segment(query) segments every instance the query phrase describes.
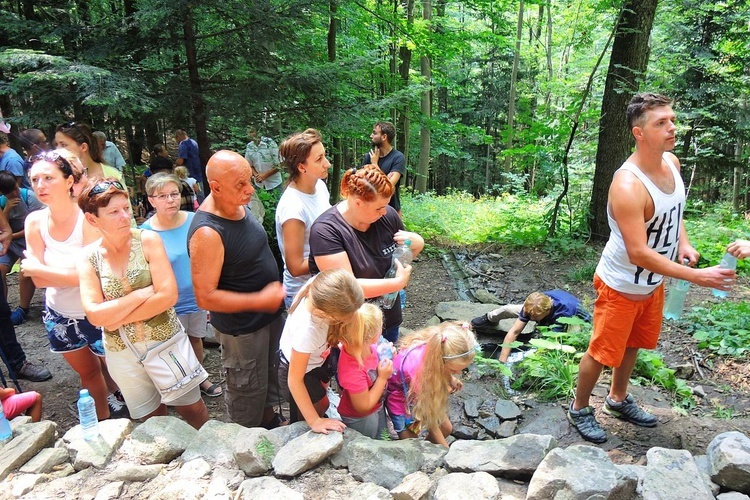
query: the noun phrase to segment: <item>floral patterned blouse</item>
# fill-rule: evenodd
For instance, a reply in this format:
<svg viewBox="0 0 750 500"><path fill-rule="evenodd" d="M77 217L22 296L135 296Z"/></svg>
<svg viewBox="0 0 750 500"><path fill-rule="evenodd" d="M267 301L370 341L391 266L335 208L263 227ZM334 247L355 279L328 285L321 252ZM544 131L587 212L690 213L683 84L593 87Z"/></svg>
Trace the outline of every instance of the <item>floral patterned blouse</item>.
<svg viewBox="0 0 750 500"><path fill-rule="evenodd" d="M135 290L144 288L152 285L152 280L149 265L144 256L141 237L142 229L131 229L132 238L129 258L125 277L121 278L115 275L101 254L99 248L94 249L88 257L99 278L105 300L111 300L122 297ZM173 307L172 307L148 320L125 324L123 328L131 343L150 341L166 341L180 331L181 327ZM110 331L105 328L103 337L105 349L113 352L122 350L126 347L118 331Z"/></svg>

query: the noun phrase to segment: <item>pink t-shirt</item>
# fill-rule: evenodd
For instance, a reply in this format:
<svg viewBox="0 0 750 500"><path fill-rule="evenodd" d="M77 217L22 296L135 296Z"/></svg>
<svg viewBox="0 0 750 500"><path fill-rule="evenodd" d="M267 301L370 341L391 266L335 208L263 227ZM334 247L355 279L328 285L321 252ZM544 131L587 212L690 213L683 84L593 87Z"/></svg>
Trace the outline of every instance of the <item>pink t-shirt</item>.
<svg viewBox="0 0 750 500"><path fill-rule="evenodd" d="M388 395L386 404L389 414L394 415L407 415L406 398L405 387L407 392L417 374L421 371L426 345L422 344L415 347L410 347L398 352L394 358L393 362L394 370L392 376L388 379L387 390Z"/></svg>
<svg viewBox="0 0 750 500"><path fill-rule="evenodd" d="M377 379L377 375L378 359L376 351L376 346L374 344L370 346L370 354L367 358L363 359L364 367L360 366L357 360L346 352L345 348L341 350L338 366L338 381L343 390L338 408L339 414L344 417L355 418L359 418L364 417L373 413L379 409L382 403L382 399L371 411L365 414L361 414L356 411L351 401L350 393L357 394L369 390Z"/></svg>

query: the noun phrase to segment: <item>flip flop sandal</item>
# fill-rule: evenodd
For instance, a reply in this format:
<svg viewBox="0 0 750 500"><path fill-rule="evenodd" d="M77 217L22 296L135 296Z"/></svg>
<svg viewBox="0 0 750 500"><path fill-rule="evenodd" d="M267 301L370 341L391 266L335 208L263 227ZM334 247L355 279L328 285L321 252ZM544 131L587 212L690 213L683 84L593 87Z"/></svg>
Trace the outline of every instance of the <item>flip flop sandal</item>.
<svg viewBox="0 0 750 500"><path fill-rule="evenodd" d="M209 387L205 389L201 387L200 392L204 395L208 397L218 397L223 395L223 391L221 387L220 383L214 383Z"/></svg>

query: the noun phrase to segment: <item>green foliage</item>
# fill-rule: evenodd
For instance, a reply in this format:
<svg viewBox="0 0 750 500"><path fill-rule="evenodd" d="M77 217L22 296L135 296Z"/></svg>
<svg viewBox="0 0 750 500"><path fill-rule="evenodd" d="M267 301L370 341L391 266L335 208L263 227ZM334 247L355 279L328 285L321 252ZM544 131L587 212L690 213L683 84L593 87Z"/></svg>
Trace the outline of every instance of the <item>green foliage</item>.
<svg viewBox="0 0 750 500"><path fill-rule="evenodd" d="M683 379L675 378L675 371L666 366L660 353L649 350L640 350L633 373L634 383L645 382L662 387L671 393L675 399L676 406L685 409L689 409L695 407L695 400L693 396L692 390Z"/></svg>
<svg viewBox="0 0 750 500"><path fill-rule="evenodd" d="M379 440L384 441L392 441L392 439L389 431L388 428L383 428L378 438Z"/></svg>
<svg viewBox="0 0 750 500"><path fill-rule="evenodd" d="M549 204L544 200L538 200L521 196L505 195L497 197L481 197L477 199L467 193L453 192L444 196L429 194L411 196L402 194L402 202L406 225L409 230L417 232L434 243L448 246L495 242L510 246L534 246L543 242L547 230L542 223L543 214Z"/></svg>
<svg viewBox="0 0 750 500"><path fill-rule="evenodd" d="M741 214L732 213L730 205L723 203L710 207L701 202L689 203L685 215L685 226L692 245L701 255L701 265L713 266L719 264L726 251L727 245L737 239L748 239L750 230L748 223ZM750 259L738 261L738 273L747 273L750 269Z"/></svg>
<svg viewBox="0 0 750 500"><path fill-rule="evenodd" d="M256 445L256 451L261 458L267 463L265 464L270 464L274 457L276 453L276 449L274 445L266 436L262 436L258 441Z"/></svg>
<svg viewBox="0 0 750 500"><path fill-rule="evenodd" d="M482 354L478 354L475 358L474 363L480 376L487 374L499 374L507 377L511 377L512 373L510 369L507 365L492 357L487 357Z"/></svg>
<svg viewBox="0 0 750 500"><path fill-rule="evenodd" d="M578 363L590 335L590 325L577 318L560 318L559 322L563 324L574 325L570 332L556 332L544 327L539 328L542 338L531 339L530 344L537 350L524 358L519 364L520 373L518 379L514 382L513 387L518 388L525 387L537 393L537 397L543 401L552 401L571 397L574 392L578 371Z"/></svg>
<svg viewBox="0 0 750 500"><path fill-rule="evenodd" d="M750 348L750 326L748 322L750 315L750 302L732 302L724 301L705 307L695 307L684 315L687 330L698 342L698 348L708 349L720 355L727 355L737 357L744 357Z"/></svg>
<svg viewBox="0 0 750 500"><path fill-rule="evenodd" d="M730 420L735 417L735 408L731 406L725 406L718 403L714 408L713 414L714 418L721 419Z"/></svg>
<svg viewBox="0 0 750 500"><path fill-rule="evenodd" d="M275 224L275 213L281 194L276 190L267 191L262 188L256 188L256 192L265 210L263 222L263 226L268 238L268 243L275 258L279 269L283 270L283 261L277 238Z"/></svg>
<svg viewBox="0 0 750 500"><path fill-rule="evenodd" d="M575 268L568 272L567 277L570 281L579 282L584 282L591 283L598 263L598 261L596 260L586 262L575 267Z"/></svg>

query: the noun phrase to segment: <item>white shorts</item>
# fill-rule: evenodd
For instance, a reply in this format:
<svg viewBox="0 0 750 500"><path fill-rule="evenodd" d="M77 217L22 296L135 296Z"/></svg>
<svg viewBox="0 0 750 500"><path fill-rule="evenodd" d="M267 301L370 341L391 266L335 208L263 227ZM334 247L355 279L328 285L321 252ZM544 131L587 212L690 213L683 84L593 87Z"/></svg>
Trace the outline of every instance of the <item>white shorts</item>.
<svg viewBox="0 0 750 500"><path fill-rule="evenodd" d="M202 310L197 312L180 315L176 315L189 337L204 338L207 336L207 315L206 311Z"/></svg>
<svg viewBox="0 0 750 500"><path fill-rule="evenodd" d="M129 349L113 352L108 350L105 352L108 370L113 379L117 384L124 398L132 419L140 419L156 411L162 403L160 394L143 367ZM168 406L189 406L199 401L201 397L200 387L197 386L184 395L168 404ZM162 343L155 341L139 342L133 344L136 350L141 353L146 352L147 348Z"/></svg>

